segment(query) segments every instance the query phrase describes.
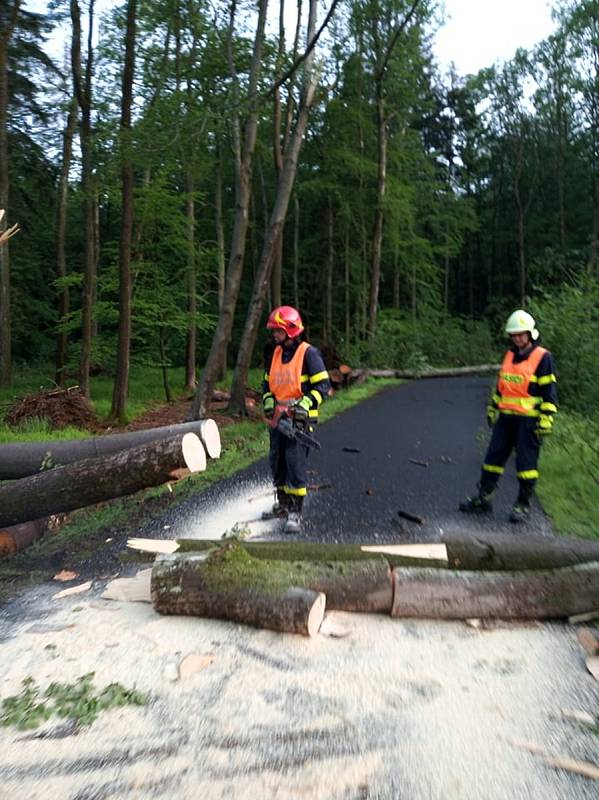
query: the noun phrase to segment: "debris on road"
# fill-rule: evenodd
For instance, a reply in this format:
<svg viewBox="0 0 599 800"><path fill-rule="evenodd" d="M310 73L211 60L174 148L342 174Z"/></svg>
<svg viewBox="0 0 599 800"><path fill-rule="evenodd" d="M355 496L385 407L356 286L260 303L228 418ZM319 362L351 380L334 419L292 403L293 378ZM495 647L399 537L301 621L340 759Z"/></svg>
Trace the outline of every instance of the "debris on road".
<svg viewBox="0 0 599 800"><path fill-rule="evenodd" d="M397 512L398 516L404 519L414 522L418 524L423 524L425 518L403 510L398 510Z"/></svg>
<svg viewBox="0 0 599 800"><path fill-rule="evenodd" d="M409 461L410 463L427 468L429 466L429 462L423 460L410 458Z"/></svg>
<svg viewBox="0 0 599 800"><path fill-rule="evenodd" d="M82 584L64 589L57 593L53 595L53 599L59 599L65 597L82 593L89 591L92 585L92 581L89 581Z"/></svg>
<svg viewBox="0 0 599 800"><path fill-rule="evenodd" d="M586 654L585 662L588 672L599 682L599 642L592 631L588 628L581 628L577 630L577 639L587 655Z"/></svg>
<svg viewBox="0 0 599 800"><path fill-rule="evenodd" d="M555 757L548 754L538 745L529 742L513 739L510 743L519 749L526 751L543 759L545 763L557 769L561 769L578 774L593 780L599 780L599 767L588 762L579 761L566 756L559 756Z"/></svg>

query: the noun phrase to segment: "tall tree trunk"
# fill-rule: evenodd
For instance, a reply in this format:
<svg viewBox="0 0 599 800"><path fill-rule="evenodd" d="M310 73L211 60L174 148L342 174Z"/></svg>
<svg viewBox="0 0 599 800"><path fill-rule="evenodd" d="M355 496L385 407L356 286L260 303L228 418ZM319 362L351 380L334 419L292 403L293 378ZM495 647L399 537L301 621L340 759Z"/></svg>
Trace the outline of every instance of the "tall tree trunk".
<svg viewBox="0 0 599 800"><path fill-rule="evenodd" d="M346 221L345 228L344 257L344 298L345 344L346 350L350 345L351 319L350 296L350 246L349 223L350 222Z"/></svg>
<svg viewBox="0 0 599 800"><path fill-rule="evenodd" d="M300 217L300 208L299 199L296 192L294 195L294 225L293 246L294 250L293 271L293 300L295 308L299 308L299 239Z"/></svg>
<svg viewBox="0 0 599 800"><path fill-rule="evenodd" d="M273 156L276 178L278 179L282 168L283 160L281 144L281 118L282 114L281 105L280 87L276 87L273 100ZM280 236L275 251L271 279L271 302L274 307L282 305L282 272L283 250L283 237ZM284 22L285 0L280 0L279 11L279 32L275 80L278 81L281 76L283 65L283 59L285 51L285 26Z"/></svg>
<svg viewBox="0 0 599 800"><path fill-rule="evenodd" d="M222 154L219 141L218 159L215 192L216 234L217 242L218 276L218 304L219 316L222 311L224 301L226 269L225 240L223 209L223 187L222 164ZM222 362L216 379L223 380L226 378L227 370L227 346L226 344L223 351Z"/></svg>
<svg viewBox="0 0 599 800"><path fill-rule="evenodd" d="M9 95L8 90L8 48L17 22L21 4L20 0L15 0L11 10L5 12L5 20L0 30L0 208L6 211L0 223L0 234L7 228L10 209L9 204L8 145L7 128ZM0 387L10 386L12 378L12 337L9 244L0 244Z"/></svg>
<svg viewBox="0 0 599 800"><path fill-rule="evenodd" d="M190 414L194 420L206 416L215 383L222 368L223 356L230 339L243 269L251 192L252 165L258 125L256 92L261 69L262 50L264 42L268 0L259 0L258 18L248 87L249 109L245 125L242 149L239 117L235 114L233 121L233 137L235 157L235 213L232 238L222 308L212 340L210 351L193 401ZM229 30L227 46L230 71L234 84L234 107L239 107L239 84L233 57L233 41L237 0L232 0L231 5Z"/></svg>
<svg viewBox="0 0 599 800"><path fill-rule="evenodd" d="M297 119L284 154L283 167L278 181L276 198L269 225L268 235L264 244L255 279L233 377L229 407L230 413L243 414L247 413L245 403L245 390L249 368L267 291L278 238L282 235L289 201L297 169L297 164L301 147L316 89L317 79L313 72L313 50L305 62L304 86ZM314 34L316 11L316 0L310 0L307 41L311 42Z"/></svg>
<svg viewBox="0 0 599 800"><path fill-rule="evenodd" d="M333 342L333 329L332 310L334 258L334 217L331 197L329 195L328 202L327 225L328 228L327 237L328 250L327 255L326 274L325 299L324 341L327 345L331 346Z"/></svg>
<svg viewBox="0 0 599 800"><path fill-rule="evenodd" d="M195 181L189 165L187 177L187 198L186 205L187 227L187 271L188 327L186 341L186 357L185 386L188 391L194 391L197 385L196 376L197 324L197 284L195 257Z"/></svg>
<svg viewBox="0 0 599 800"><path fill-rule="evenodd" d="M92 129L91 118L93 55L93 42L94 0L89 0L88 11L88 49L86 61L85 76L82 76L81 53L81 14L78 0L71 0L70 7L72 26L71 60L75 94L81 111L80 128L80 141L82 157L82 188L84 200L84 226L85 246L84 267L81 306L81 347L79 373L79 383L81 392L88 397L90 393L89 381L91 360L93 307L95 292L96 271L93 176L92 171Z"/></svg>
<svg viewBox="0 0 599 800"><path fill-rule="evenodd" d="M370 292L368 316L368 337L372 340L376 330L376 325L381 268L381 259L384 218L384 202L386 190L387 144L387 122L385 116L385 107L382 82L382 78L377 83L377 136L378 158L377 196L372 243L371 273Z"/></svg>
<svg viewBox="0 0 599 800"><path fill-rule="evenodd" d="M126 421L126 409L128 393L130 362L131 322L131 292L132 288L131 269L131 250L133 219L133 185L134 181L133 168L131 110L132 105L135 58L136 18L137 0L128 0L127 7L125 43L125 58L122 83L121 122L120 126L121 148L122 211L119 256L119 316L117 365L110 416L112 420L122 423Z"/></svg>
<svg viewBox="0 0 599 800"><path fill-rule="evenodd" d="M76 98L73 97L70 104L63 139L62 161L59 188L56 244L57 272L57 277L62 280L67 275L65 249L68 208L68 183L72 154L72 147L74 135L76 129L78 112ZM57 338L55 382L60 387L64 386L68 343L68 333L64 327L70 306L70 294L67 285L59 289L58 306L58 318L60 327Z"/></svg>

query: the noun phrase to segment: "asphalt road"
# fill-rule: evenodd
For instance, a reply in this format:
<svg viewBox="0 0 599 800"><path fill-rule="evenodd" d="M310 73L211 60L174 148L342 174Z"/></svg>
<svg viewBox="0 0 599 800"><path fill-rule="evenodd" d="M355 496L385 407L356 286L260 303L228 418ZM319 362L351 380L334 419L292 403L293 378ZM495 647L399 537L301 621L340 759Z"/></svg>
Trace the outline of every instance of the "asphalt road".
<svg viewBox="0 0 599 800"><path fill-rule="evenodd" d="M491 384L490 378L468 377L416 381L387 389L319 426L316 435L322 446L320 451L312 450L310 457L310 485L318 488L310 493L305 504L304 529L296 538L330 542L363 541L407 542L438 540L443 532L454 530L478 532L482 530L515 534L525 526L514 526L508 522L509 511L518 494L513 460L509 462L496 497L493 515L472 517L457 511L459 501L475 491L489 434L485 422L485 410ZM250 495L270 482L268 463L266 458L184 503L143 530L142 535L157 535L167 524L170 537L189 534L189 519L193 518L194 536L206 517L211 519L240 493ZM538 534L551 533L551 523L536 502L525 530ZM269 537L280 537L282 526L275 524L257 533ZM253 514L240 503L237 522L243 524ZM399 510L423 519L421 525L399 516ZM222 524L229 527L235 520L233 512Z"/></svg>

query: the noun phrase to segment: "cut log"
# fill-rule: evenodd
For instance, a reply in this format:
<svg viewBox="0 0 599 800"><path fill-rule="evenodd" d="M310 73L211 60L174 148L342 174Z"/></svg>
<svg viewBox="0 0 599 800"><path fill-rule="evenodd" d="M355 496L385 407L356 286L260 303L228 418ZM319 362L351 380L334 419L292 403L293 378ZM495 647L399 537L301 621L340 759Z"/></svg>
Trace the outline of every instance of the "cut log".
<svg viewBox="0 0 599 800"><path fill-rule="evenodd" d="M209 458L219 458L221 451L221 443L219 431L215 421L211 419L207 419L174 425L131 432L77 440L36 442L0 445L0 480L11 480L29 476L50 468L67 464L86 459L109 455L123 450L190 432L196 434L202 441Z"/></svg>
<svg viewBox="0 0 599 800"><path fill-rule="evenodd" d="M222 619L277 631L313 636L317 633L324 617L326 599L324 594L298 585L294 582L295 574L286 567L280 568L272 562L253 559L238 545L226 545L208 555L175 554L160 556L152 570L151 591L154 608L161 614L188 615Z"/></svg>
<svg viewBox="0 0 599 800"><path fill-rule="evenodd" d="M180 602L183 608L187 607L188 601L186 589L194 586L196 573L209 582L223 552L227 554L224 561L227 572L227 588L232 591L245 590L254 586L268 593L271 583L278 591L292 586L327 595L327 608L331 610L390 613L392 602L391 572L388 563L383 557L371 554L367 560L317 562L303 561L271 560L253 557L244 543L234 541L202 553L178 553L159 557L157 564L164 558L168 559L170 580L178 587L174 598L168 603ZM242 568L239 579L230 564L242 564ZM152 585L154 593L154 579Z"/></svg>
<svg viewBox="0 0 599 800"><path fill-rule="evenodd" d="M497 618L502 619L561 619L596 608L599 602L599 561L575 566L543 571L503 572L483 572L395 568L393 572L394 588L393 617L409 617L439 619Z"/></svg>
<svg viewBox="0 0 599 800"><path fill-rule="evenodd" d="M89 459L66 465L0 486L0 526L13 526L29 520L72 510L107 500L135 493L141 489L159 485L167 481L171 471L186 466L192 471L203 471L206 466L205 452L200 439L192 432L162 440L152 442L105 457Z"/></svg>
<svg viewBox="0 0 599 800"><path fill-rule="evenodd" d="M534 535L505 536L507 535L480 533L475 535L458 532L445 532L442 538L447 547L447 553L450 568L465 570L486 570L490 571L505 570L526 570L551 569L593 561L599 561L599 541L570 538L556 538Z"/></svg>

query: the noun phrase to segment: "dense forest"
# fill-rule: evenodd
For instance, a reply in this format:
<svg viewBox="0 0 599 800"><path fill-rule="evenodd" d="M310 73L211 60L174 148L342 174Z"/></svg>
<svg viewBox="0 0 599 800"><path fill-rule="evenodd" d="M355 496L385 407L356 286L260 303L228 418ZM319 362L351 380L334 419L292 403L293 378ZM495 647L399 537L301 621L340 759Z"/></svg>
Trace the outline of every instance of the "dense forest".
<svg viewBox="0 0 599 800"><path fill-rule="evenodd" d="M18 222L21 231L0 247L0 386L8 387L21 364L46 363L56 383L76 382L88 394L90 376L99 370L114 376L112 418L125 419L130 365L184 366L187 388L198 387L194 407L199 414L226 367L234 368L231 409L242 411L249 367L261 361L264 317L269 307L285 302L301 308L309 336L331 360L335 355L355 365L407 367L475 363L500 352L501 325L513 307L524 306L536 315L546 344L556 353L565 403L592 412L599 404L599 0L560 0L554 4L555 33L532 49L466 77L441 70L432 52L432 35L444 21L435 0L333 0L324 6L313 0L215 0L127 0L99 10L93 0L51 0L41 14L26 0L2 0L0 7L0 208L6 209L0 233Z"/></svg>

